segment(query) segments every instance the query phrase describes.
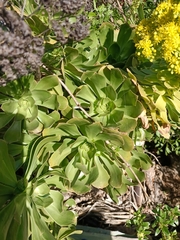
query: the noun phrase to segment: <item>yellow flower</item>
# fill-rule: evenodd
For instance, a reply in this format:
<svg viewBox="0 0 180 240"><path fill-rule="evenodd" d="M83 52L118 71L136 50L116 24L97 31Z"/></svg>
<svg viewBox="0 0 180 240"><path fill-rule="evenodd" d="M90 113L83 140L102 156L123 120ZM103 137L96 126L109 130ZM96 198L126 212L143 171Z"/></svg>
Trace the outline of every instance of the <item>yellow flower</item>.
<svg viewBox="0 0 180 240"><path fill-rule="evenodd" d="M174 17L174 18L178 18L180 14L180 3L178 4L174 4L174 15L173 13Z"/></svg>
<svg viewBox="0 0 180 240"><path fill-rule="evenodd" d="M163 58L167 62L168 68L171 73L175 73L180 74L180 3L178 3L174 0L170 0L167 2L163 2L160 4L158 6L152 14L152 15L149 19L145 19L137 26L135 40L135 45L137 49L137 55L142 58L143 57L152 61Z"/></svg>
<svg viewBox="0 0 180 240"><path fill-rule="evenodd" d="M140 42L136 44L136 46L137 48L142 50L142 53L146 58L151 59L153 58L152 43L148 36L145 36L144 39L139 41Z"/></svg>

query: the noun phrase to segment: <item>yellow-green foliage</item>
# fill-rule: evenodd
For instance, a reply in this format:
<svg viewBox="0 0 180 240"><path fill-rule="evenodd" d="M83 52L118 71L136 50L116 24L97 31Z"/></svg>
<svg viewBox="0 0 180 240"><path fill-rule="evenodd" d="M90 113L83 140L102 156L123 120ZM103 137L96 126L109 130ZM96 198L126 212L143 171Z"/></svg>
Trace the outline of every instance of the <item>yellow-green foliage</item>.
<svg viewBox="0 0 180 240"><path fill-rule="evenodd" d="M157 7L153 12L150 18L142 20L138 26L136 30L135 45L137 49L137 55L141 58L147 59L153 62L155 60L162 58L167 62L168 70L172 73L180 74L180 70L179 66L180 62L180 4L176 1L168 0L170 1L163 2L157 6Z"/></svg>

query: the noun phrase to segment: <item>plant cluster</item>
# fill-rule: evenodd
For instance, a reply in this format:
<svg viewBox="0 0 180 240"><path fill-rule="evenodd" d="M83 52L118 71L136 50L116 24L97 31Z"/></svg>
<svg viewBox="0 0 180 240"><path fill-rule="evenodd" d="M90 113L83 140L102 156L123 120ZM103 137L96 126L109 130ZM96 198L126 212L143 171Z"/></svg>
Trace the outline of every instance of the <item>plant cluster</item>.
<svg viewBox="0 0 180 240"><path fill-rule="evenodd" d="M151 136L151 141L150 139L149 144L147 141L147 145L153 145L153 146L156 150L156 154L159 155L164 154L167 156L172 154L176 154L178 157L180 154L180 144L179 131L179 127L172 127L171 130L170 138L168 139L163 138L158 132L157 132Z"/></svg>
<svg viewBox="0 0 180 240"><path fill-rule="evenodd" d="M138 239L141 240L149 239L149 237L152 233L154 237L159 236L161 240L170 239L168 240L173 240L178 239L176 228L179 224L179 220L180 212L179 207L175 206L177 207L172 208L167 205L160 205L153 209L153 216L154 220L152 222L148 222L147 219L146 214L142 212L142 209L139 209L134 215L134 217L127 222L127 226L133 226L137 232Z"/></svg>
<svg viewBox="0 0 180 240"><path fill-rule="evenodd" d="M132 218L126 222L126 225L129 227L133 226L133 229L134 227L137 233L137 236L139 240L148 240L149 238L150 233L151 235L150 226L150 222L145 221L146 219L146 214L142 212L142 210L140 207L134 214L133 218Z"/></svg>
<svg viewBox="0 0 180 240"><path fill-rule="evenodd" d="M140 182L145 176L142 170L150 167L151 163L147 155L140 149L135 149L131 135L137 125L138 117L144 109L137 96L137 89L125 72L113 66L117 61L119 65L124 66L134 49L132 38L132 30L128 24L123 24L116 39L112 24L104 24L100 31L92 31L89 37L79 43L73 42L63 46L59 42L51 27L52 20L58 16L59 12L50 14L49 10L42 8L32 0L24 5L25 20L35 36L41 35L45 44L43 60L43 65L39 67L40 75L30 74L25 74L4 86L0 87L0 102L1 106L0 119L0 159L2 167L0 181L1 188L0 195L0 235L3 240L10 238L19 239L65 239L74 232L77 219L76 214L69 210L74 203L72 200L64 201L63 192L70 191L80 194L88 192L92 186L103 189L117 202L119 194L125 193L129 185L141 184ZM11 6L21 13L20 3ZM123 46L118 55L115 55L115 49ZM3 33L9 32L10 24L5 24L8 31L2 29ZM131 48L126 50L126 43ZM113 64L108 65L108 61Z"/></svg>
<svg viewBox="0 0 180 240"><path fill-rule="evenodd" d="M159 69L156 63L148 65L139 64L135 55L134 28L127 23L120 24L104 23L104 16L100 16L103 22L100 27L95 24L89 31L86 19L88 14L84 9L87 2L83 1L17 1L13 0L9 9L2 5L0 10L0 14L3 19L1 23L0 62L2 83L0 89L0 162L1 166L0 173L0 235L2 240L13 239L34 240L41 239L45 240L68 239L71 234L79 233L75 228L77 221L77 216L71 209L74 203L72 199L65 201L64 193L69 191L81 194L91 191L91 186L105 190L114 201L118 201L118 196L125 193L129 186L141 184L145 177L145 172L151 165L151 161L141 147L137 147L135 135L139 128L148 127L148 121L157 126L160 132L162 126L170 126L170 122L179 122L179 83L174 82L174 76L164 69L163 62ZM94 11L98 11L96 7L96 1L93 2Z"/></svg>

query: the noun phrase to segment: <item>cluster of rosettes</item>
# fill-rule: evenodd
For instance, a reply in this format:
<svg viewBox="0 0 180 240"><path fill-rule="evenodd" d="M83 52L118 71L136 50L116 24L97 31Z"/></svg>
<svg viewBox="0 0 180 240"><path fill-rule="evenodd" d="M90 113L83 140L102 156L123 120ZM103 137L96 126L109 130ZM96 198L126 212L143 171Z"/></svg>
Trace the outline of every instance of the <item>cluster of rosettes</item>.
<svg viewBox="0 0 180 240"><path fill-rule="evenodd" d="M151 61L163 58L166 62L168 66L169 71L173 74L173 73L180 74L180 3L176 3L176 1L170 1L166 2L163 2L157 6L152 15L149 19L145 19L140 22L136 29L135 43L137 50L137 54L141 60L145 58Z"/></svg>
<svg viewBox="0 0 180 240"><path fill-rule="evenodd" d="M89 25L87 22L87 20L84 15L78 15L77 13L80 9L84 8L85 10L86 6L86 0L53 0L55 1L47 0L41 0L41 4L52 14L59 12L60 12L62 17L61 18L57 20L53 19L51 23L52 27L58 41L59 40L64 45L67 41L72 40L79 41L83 39L88 35L89 31ZM72 15L74 17L72 22L71 19ZM73 20L76 19L75 21Z"/></svg>
<svg viewBox="0 0 180 240"><path fill-rule="evenodd" d="M0 38L0 85L4 86L10 81L17 79L22 76L26 75L37 70L37 69L41 64L41 59L44 52L43 43L42 39L32 36L29 28L27 24L14 12L4 9L0 13L1 17Z"/></svg>

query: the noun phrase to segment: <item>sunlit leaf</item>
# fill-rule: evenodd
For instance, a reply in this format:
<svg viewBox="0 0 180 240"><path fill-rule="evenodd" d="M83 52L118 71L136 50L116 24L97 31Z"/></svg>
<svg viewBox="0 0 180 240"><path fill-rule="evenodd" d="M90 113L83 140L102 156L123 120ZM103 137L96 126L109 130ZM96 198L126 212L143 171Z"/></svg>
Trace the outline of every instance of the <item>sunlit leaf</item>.
<svg viewBox="0 0 180 240"><path fill-rule="evenodd" d="M74 182L76 183L72 185L72 190L78 194L84 194L90 191L91 190L91 186L89 186L85 185L85 181L76 180L78 181Z"/></svg>
<svg viewBox="0 0 180 240"><path fill-rule="evenodd" d="M87 79L85 80L87 84L91 87L91 89L99 99L102 98L106 97L107 96L103 93L102 89L106 87L106 81L105 77L104 77L101 75L96 73L90 78L92 79Z"/></svg>
<svg viewBox="0 0 180 240"><path fill-rule="evenodd" d="M79 88L80 89L77 93L76 96L79 98L84 100L85 101L93 102L97 99L96 98L93 93L89 88L87 85L84 85Z"/></svg>
<svg viewBox="0 0 180 240"><path fill-rule="evenodd" d="M110 177L108 173L105 169L103 165L100 161L98 156L95 156L94 158L94 162L98 170L98 176L96 180L92 183L93 186L97 188L104 188L108 186Z"/></svg>
<svg viewBox="0 0 180 240"><path fill-rule="evenodd" d="M132 169L127 167L126 170L126 171L128 175L133 181L133 182L138 184L138 180L137 180L138 178L140 182L144 180L145 176L144 172L141 171L134 167L132 167Z"/></svg>
<svg viewBox="0 0 180 240"><path fill-rule="evenodd" d="M112 187L117 188L121 187L122 181L122 170L121 168L117 166L116 162L111 160L110 159L108 156L102 154L102 156L100 156L100 157L105 165L108 172L109 172L110 178L109 183L110 183Z"/></svg>
<svg viewBox="0 0 180 240"><path fill-rule="evenodd" d="M44 77L37 83L37 84L34 88L33 90L48 90L53 88L57 86L59 83L58 77L55 75L49 75Z"/></svg>
<svg viewBox="0 0 180 240"><path fill-rule="evenodd" d="M50 167L52 167L59 166L64 159L72 152L71 145L73 141L70 139L65 139L59 148L55 151L54 151L49 160Z"/></svg>
<svg viewBox="0 0 180 240"><path fill-rule="evenodd" d="M120 122L119 124L120 132L123 132L128 133L134 130L137 124L137 121L136 120L132 118L128 118L124 117Z"/></svg>
<svg viewBox="0 0 180 240"><path fill-rule="evenodd" d="M90 125L89 124L87 125L80 126L80 130L83 134L84 135L86 136L88 140L93 141L95 141L96 140L96 136L102 131L102 127L100 123L94 123Z"/></svg>
<svg viewBox="0 0 180 240"><path fill-rule="evenodd" d="M64 239L64 238L69 236L73 234L73 235L76 234L74 235L78 234L81 234L82 232L82 230L76 230L75 226L74 228L66 227L62 227L59 232L58 234L58 238L59 240Z"/></svg>
<svg viewBox="0 0 180 240"><path fill-rule="evenodd" d="M31 217L30 221L31 219L32 235L32 240L42 239L43 240L55 240L54 236L51 234L47 226L43 220L41 218L35 206L33 204L31 212Z"/></svg>
<svg viewBox="0 0 180 240"><path fill-rule="evenodd" d="M105 47L108 48L112 43L114 39L114 32L113 25L112 25L109 23L103 23L100 29L100 36L99 34L100 38L99 37L100 41L100 44Z"/></svg>
<svg viewBox="0 0 180 240"><path fill-rule="evenodd" d="M39 104L43 104L43 102L47 101L47 98L48 100L51 96L52 95L48 92L44 90L38 90L34 89L36 90L31 91L33 99L34 99L37 105Z"/></svg>
<svg viewBox="0 0 180 240"><path fill-rule="evenodd" d="M81 135L78 129L75 124L64 123L60 123L58 126L58 128L62 131L62 135L65 136L71 136L76 137Z"/></svg>

